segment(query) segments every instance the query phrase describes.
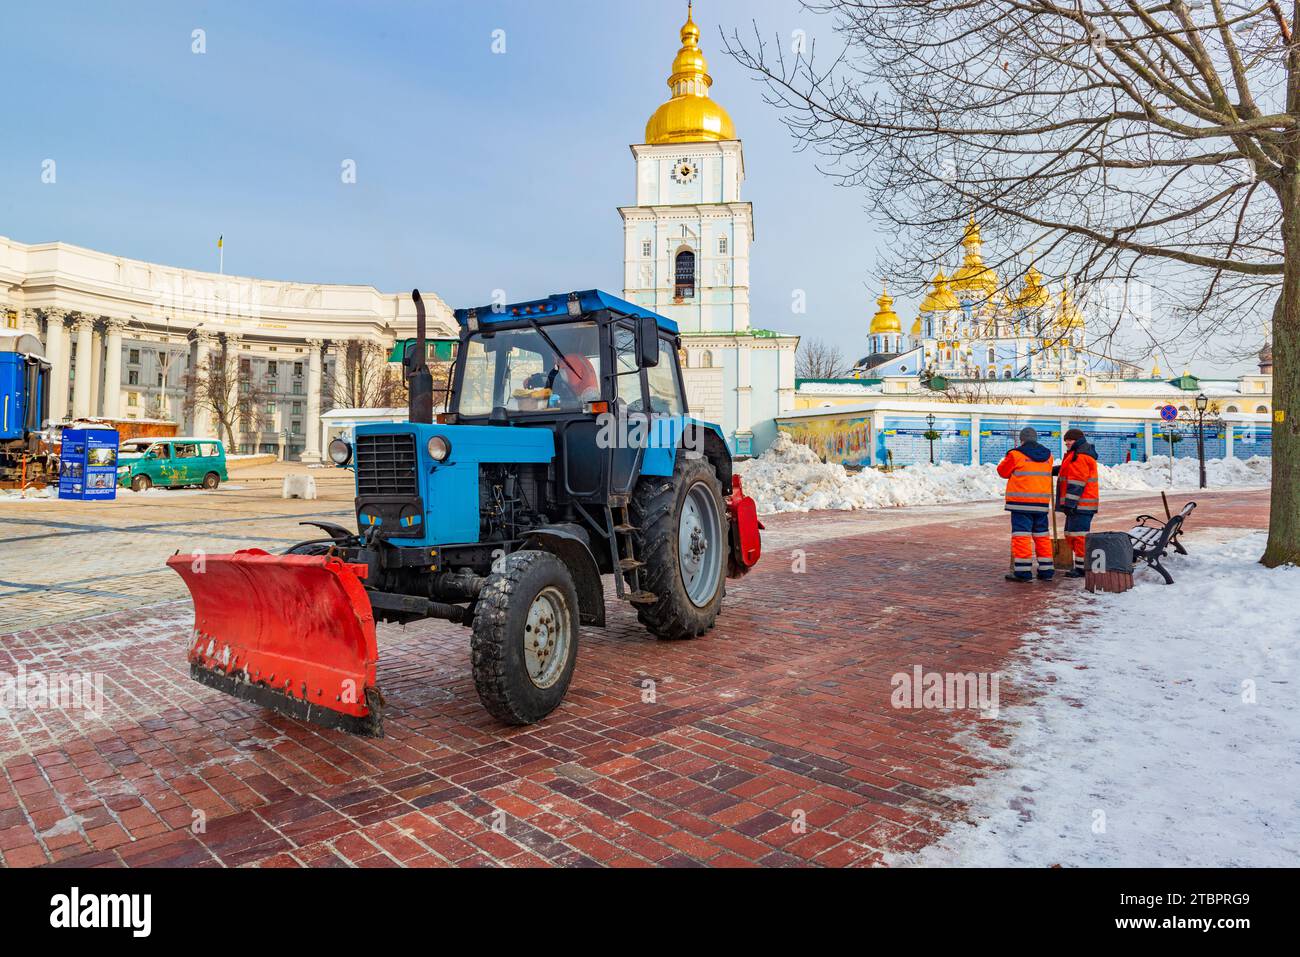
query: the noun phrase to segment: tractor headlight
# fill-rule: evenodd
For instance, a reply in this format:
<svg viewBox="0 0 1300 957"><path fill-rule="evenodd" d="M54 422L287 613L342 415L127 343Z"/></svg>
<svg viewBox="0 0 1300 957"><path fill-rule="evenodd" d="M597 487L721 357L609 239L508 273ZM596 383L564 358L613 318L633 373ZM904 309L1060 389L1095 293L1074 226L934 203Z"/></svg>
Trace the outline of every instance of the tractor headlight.
<svg viewBox="0 0 1300 957"><path fill-rule="evenodd" d="M338 466L345 466L351 461L352 455L352 448L350 444L342 439L335 439L330 442L328 449L328 453L331 460Z"/></svg>
<svg viewBox="0 0 1300 957"><path fill-rule="evenodd" d="M451 446L448 440L442 436L435 435L429 439L427 446L429 455L436 461L440 462L444 461L449 457L451 450Z"/></svg>

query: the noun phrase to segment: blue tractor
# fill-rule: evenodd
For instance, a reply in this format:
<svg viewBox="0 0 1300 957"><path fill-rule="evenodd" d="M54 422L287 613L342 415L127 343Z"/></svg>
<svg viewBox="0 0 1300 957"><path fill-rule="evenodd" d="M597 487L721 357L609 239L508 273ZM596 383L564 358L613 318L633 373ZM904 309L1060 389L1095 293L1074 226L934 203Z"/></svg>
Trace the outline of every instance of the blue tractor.
<svg viewBox="0 0 1300 957"><path fill-rule="evenodd" d="M0 483L15 484L40 477L49 465L49 456L41 443L41 432L47 423L51 366L41 355L41 345L37 338L29 334L0 331Z"/></svg>
<svg viewBox="0 0 1300 957"><path fill-rule="evenodd" d="M318 521L323 536L276 556L254 549L223 556L174 556L169 562L185 579L195 600L195 631L189 652L192 677L204 684L306 720L364 735L381 736L383 697L377 682L375 621L407 623L432 617L469 626L472 670L479 698L490 713L510 725L537 722L561 704L574 671L580 626L605 626L607 575L617 599L631 603L650 634L670 642L708 633L720 612L727 577L741 576L759 560L760 528L753 500L744 495L720 428L689 416L679 363L680 336L674 322L600 291L575 292L522 303L457 310L459 341L441 412L434 420L432 377L427 364L424 307L416 290L417 336L403 359L409 397L409 422L357 426L353 444L337 439L328 450L333 463L355 469L357 531Z"/></svg>

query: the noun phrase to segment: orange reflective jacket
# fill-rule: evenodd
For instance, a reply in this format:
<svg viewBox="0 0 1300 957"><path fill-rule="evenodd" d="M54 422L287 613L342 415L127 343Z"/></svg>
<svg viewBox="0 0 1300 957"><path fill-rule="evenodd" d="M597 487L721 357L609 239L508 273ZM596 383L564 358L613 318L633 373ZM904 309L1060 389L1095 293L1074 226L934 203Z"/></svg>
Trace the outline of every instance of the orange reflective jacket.
<svg viewBox="0 0 1300 957"><path fill-rule="evenodd" d="M1035 512L1048 513L1052 506L1052 480L1053 458L1051 452L1035 441L1010 450L997 468L998 474L1007 480L1005 510L1017 512Z"/></svg>
<svg viewBox="0 0 1300 957"><path fill-rule="evenodd" d="M1084 441L1079 441L1062 459L1059 471L1058 506L1062 511L1073 508L1080 512L1097 512L1099 505L1098 470L1094 446Z"/></svg>

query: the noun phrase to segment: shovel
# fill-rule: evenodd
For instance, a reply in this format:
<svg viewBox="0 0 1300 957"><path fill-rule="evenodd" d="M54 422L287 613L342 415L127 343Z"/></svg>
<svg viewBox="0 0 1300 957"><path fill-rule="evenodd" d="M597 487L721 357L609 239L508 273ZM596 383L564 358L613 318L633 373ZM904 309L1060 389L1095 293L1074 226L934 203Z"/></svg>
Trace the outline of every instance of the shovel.
<svg viewBox="0 0 1300 957"><path fill-rule="evenodd" d="M1051 514L1051 526L1053 563L1055 570L1070 571L1074 566L1074 554L1068 538L1063 537L1057 538L1056 491L1056 483L1054 483L1053 498Z"/></svg>

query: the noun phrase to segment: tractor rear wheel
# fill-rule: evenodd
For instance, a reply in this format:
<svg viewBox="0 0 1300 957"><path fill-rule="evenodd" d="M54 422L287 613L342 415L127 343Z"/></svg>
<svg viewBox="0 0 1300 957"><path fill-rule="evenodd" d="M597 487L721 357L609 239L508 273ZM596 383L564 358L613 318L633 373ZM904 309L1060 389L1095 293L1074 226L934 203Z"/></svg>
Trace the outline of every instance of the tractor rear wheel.
<svg viewBox="0 0 1300 957"><path fill-rule="evenodd" d="M547 716L562 702L572 677L577 655L579 621L576 589L569 568L556 556L539 550L520 550L501 559L485 582L475 609L471 647L472 668L476 689L484 707L496 718L513 725L531 724Z"/></svg>
<svg viewBox="0 0 1300 957"><path fill-rule="evenodd" d="M717 474L705 458L690 458L680 450L672 477L642 477L634 491L631 506L636 557L645 564L640 573L642 588L657 597L653 603L637 605L639 619L657 639L678 640L702 636L714 626L723 598L728 543L724 504Z"/></svg>

